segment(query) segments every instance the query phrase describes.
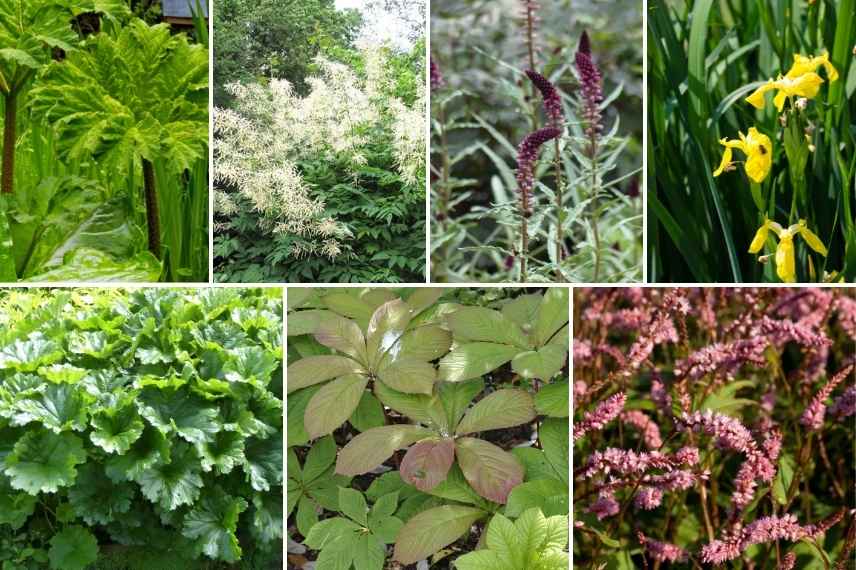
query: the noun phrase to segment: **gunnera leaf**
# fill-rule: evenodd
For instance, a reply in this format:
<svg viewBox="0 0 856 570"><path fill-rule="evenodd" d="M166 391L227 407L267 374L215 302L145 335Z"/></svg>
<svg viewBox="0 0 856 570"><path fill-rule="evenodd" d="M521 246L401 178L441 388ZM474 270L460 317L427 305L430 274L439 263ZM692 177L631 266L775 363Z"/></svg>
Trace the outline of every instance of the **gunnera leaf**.
<svg viewBox="0 0 856 570"><path fill-rule="evenodd" d="M12 487L35 495L39 493L55 493L59 488L73 485L77 473L76 466L87 461L81 438L69 433L57 434L45 431L30 431L22 436L5 460L5 473L10 478Z"/></svg>
<svg viewBox="0 0 856 570"><path fill-rule="evenodd" d="M213 489L211 493L206 494L199 503L185 515L182 533L187 537L195 540L195 545L198 551L213 559L232 563L240 559L242 550L235 534L239 517L249 504L242 498L235 498L223 493L221 489Z"/></svg>
<svg viewBox="0 0 856 570"><path fill-rule="evenodd" d="M189 505L195 502L203 485L202 479L199 472L199 462L188 443L178 442L173 446L171 453L171 460L167 463L156 464L138 475L136 479L140 486L143 494L151 501L158 504L167 511L171 511L183 505Z"/></svg>
<svg viewBox="0 0 856 570"><path fill-rule="evenodd" d="M57 533L50 541L51 547L48 553L51 568L55 570L82 570L98 559L98 546L96 538L89 530L77 525L72 525Z"/></svg>
<svg viewBox="0 0 856 570"><path fill-rule="evenodd" d="M53 341L45 338L41 332L31 333L27 340L17 340L13 343L0 349L0 369L11 369L23 372L35 372L40 366L52 364L62 359L64 354L60 345Z"/></svg>

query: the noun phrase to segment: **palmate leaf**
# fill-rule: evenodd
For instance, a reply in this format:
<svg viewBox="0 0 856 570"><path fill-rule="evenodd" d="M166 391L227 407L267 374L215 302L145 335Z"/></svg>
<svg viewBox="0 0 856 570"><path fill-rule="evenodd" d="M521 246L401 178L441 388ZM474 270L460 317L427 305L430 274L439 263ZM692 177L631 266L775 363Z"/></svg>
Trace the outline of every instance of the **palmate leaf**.
<svg viewBox="0 0 856 570"><path fill-rule="evenodd" d="M106 474L115 482L130 480L135 480L157 463L169 461L170 443L161 432L152 428L145 428L142 435L135 441L125 453L118 455L112 456L105 461Z"/></svg>
<svg viewBox="0 0 856 570"><path fill-rule="evenodd" d="M77 475L76 466L87 461L81 438L68 433L56 434L46 431L29 431L22 436L4 462L4 473L10 478L12 487L35 495L39 493L55 493L59 488L72 485Z"/></svg>
<svg viewBox="0 0 856 570"><path fill-rule="evenodd" d="M447 355L441 359L439 367L439 379L448 382L458 382L478 377L488 373L511 360L521 351L519 347L488 342L474 342L461 345L455 348Z"/></svg>
<svg viewBox="0 0 856 570"><path fill-rule="evenodd" d="M259 346L243 346L227 352L228 359L224 367L225 378L231 382L246 382L261 387L265 387L271 382L273 374L279 366L279 361L271 351Z"/></svg>
<svg viewBox="0 0 856 570"><path fill-rule="evenodd" d="M50 384L41 392L19 399L15 405L15 412L12 417L12 425L25 425L31 422L38 422L48 429L56 433L68 430L81 431L85 429L87 417L86 406L90 398L74 384Z"/></svg>
<svg viewBox="0 0 856 570"><path fill-rule="evenodd" d="M263 440L252 438L247 440L245 446L245 459L243 465L247 480L256 492L269 491L271 487L281 485L283 477L282 472L283 457L282 436L281 432L278 432Z"/></svg>
<svg viewBox="0 0 856 570"><path fill-rule="evenodd" d="M166 390L145 388L138 398L138 406L141 415L155 427L165 434L174 432L190 443L198 444L208 441L221 428L218 418L218 409L206 405L202 400L181 389L177 390Z"/></svg>
<svg viewBox="0 0 856 570"><path fill-rule="evenodd" d="M145 497L167 511L171 511L183 505L189 505L194 503L198 497L203 484L200 474L200 466L191 446L181 441L172 446L170 462L157 464L139 474L136 478Z"/></svg>
<svg viewBox="0 0 856 570"><path fill-rule="evenodd" d="M168 25L149 26L141 20L133 20L115 36L100 34L89 39L82 48L73 52L60 64L51 64L40 85L32 91L32 109L57 127L60 153L72 160L83 160L92 155L106 167L121 172L128 168L130 155L152 160L166 158L171 171L183 171L192 162L205 157L207 146L207 50L201 45L189 43L184 35L171 35Z"/></svg>
<svg viewBox="0 0 856 570"><path fill-rule="evenodd" d="M236 432L220 431L214 435L210 441L197 444L197 450L200 458L203 471L208 472L215 470L217 474L225 475L229 473L236 467L242 464L244 460L244 436Z"/></svg>
<svg viewBox="0 0 856 570"><path fill-rule="evenodd" d="M244 499L232 497L226 494L221 490L215 489L210 493L206 493L198 505L188 512L184 519L182 533L187 537L195 540L196 548L207 557L231 563L240 559L242 550L235 534L240 514L247 509L248 504Z"/></svg>
<svg viewBox="0 0 856 570"><path fill-rule="evenodd" d="M309 437L313 439L331 433L349 418L356 409L368 383L368 378L355 374L349 374L328 383L321 387L310 400L307 406L304 418L304 424Z"/></svg>
<svg viewBox="0 0 856 570"><path fill-rule="evenodd" d="M369 471L381 464L387 459L398 449L406 447L415 442L433 435L432 431L418 426L404 425L389 425L368 430L353 438L340 452L336 464L336 473L348 476L355 476Z"/></svg>
<svg viewBox="0 0 856 570"><path fill-rule="evenodd" d="M98 559L98 544L94 535L86 528L76 525L72 525L57 533L50 541L51 547L48 553L51 569L56 570L82 570Z"/></svg>
<svg viewBox="0 0 856 570"><path fill-rule="evenodd" d="M80 468L79 473L74 486L68 490L68 498L76 516L92 525L109 523L130 510L131 502L135 495L134 485L128 483L114 484L95 463L88 463Z"/></svg>
<svg viewBox="0 0 856 570"><path fill-rule="evenodd" d="M38 501L38 497L24 492L16 492L8 483L5 478L0 477L0 525L9 525L14 530L21 528L32 514Z"/></svg>
<svg viewBox="0 0 856 570"><path fill-rule="evenodd" d="M127 452L131 446L143 434L144 424L136 409L131 403L117 408L108 408L92 418L91 422L94 429L90 435L91 441L108 453L123 454Z"/></svg>
<svg viewBox="0 0 856 570"><path fill-rule="evenodd" d="M52 340L46 339L42 333L34 332L25 340L18 340L7 346L0 348L0 369L10 369L25 372L35 372L40 366L52 364L59 361L64 355L60 346Z"/></svg>

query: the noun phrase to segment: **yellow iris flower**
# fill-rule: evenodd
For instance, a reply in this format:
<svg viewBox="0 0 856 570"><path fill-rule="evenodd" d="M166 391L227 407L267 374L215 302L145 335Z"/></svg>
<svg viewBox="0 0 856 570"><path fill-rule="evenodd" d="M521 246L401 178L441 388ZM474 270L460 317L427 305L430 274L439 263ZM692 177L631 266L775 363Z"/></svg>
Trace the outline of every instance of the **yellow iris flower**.
<svg viewBox="0 0 856 570"><path fill-rule="evenodd" d="M751 127L746 135L739 131L739 140L730 140L723 138L719 141L725 148L720 165L713 174L715 178L732 165L732 149L736 148L744 152L748 156L745 165L745 170L750 179L757 183L762 182L770 172L772 161L772 142L768 136L758 131L755 127Z"/></svg>
<svg viewBox="0 0 856 570"><path fill-rule="evenodd" d="M828 251L818 236L808 229L805 220L801 220L796 224L792 225L786 229L776 222L766 219L764 223L757 231L749 248L749 253L756 254L763 248L770 230L774 232L779 240L775 255L776 273L783 282L796 282L795 257L793 239L798 233L812 249L825 257Z"/></svg>
<svg viewBox="0 0 856 570"><path fill-rule="evenodd" d="M808 57L798 54L794 54L794 63L786 75L787 78L794 78L807 73L816 72L819 67L824 67L830 82L835 82L838 78L838 72L829 60L828 52L824 51L820 56L812 57Z"/></svg>
<svg viewBox="0 0 856 570"><path fill-rule="evenodd" d="M838 72L829 60L828 53L824 51L822 55L814 57L809 57L794 53L794 62L791 68L784 77L780 75L775 81L771 79L752 93L745 100L758 109L762 109L765 104L764 95L768 92L774 90L778 91L773 102L780 113L788 96L804 97L810 99L817 95L823 80L817 73L817 68L824 67L830 82L838 80Z"/></svg>

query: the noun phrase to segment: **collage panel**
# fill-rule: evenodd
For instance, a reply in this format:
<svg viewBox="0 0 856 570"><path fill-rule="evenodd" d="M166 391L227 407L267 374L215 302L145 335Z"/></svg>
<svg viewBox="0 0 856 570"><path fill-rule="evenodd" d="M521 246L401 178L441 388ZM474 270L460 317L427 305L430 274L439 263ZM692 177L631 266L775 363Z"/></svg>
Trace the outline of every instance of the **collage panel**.
<svg viewBox="0 0 856 570"><path fill-rule="evenodd" d="M431 282L642 282L643 276L641 172L643 117L642 1L628 0L572 2L568 0L435 0L431 2Z"/></svg>
<svg viewBox="0 0 856 570"><path fill-rule="evenodd" d="M477 569L486 567L567 570L569 529L569 290L565 288L367 288L287 289L287 527L289 568L335 567L374 570L403 567Z"/></svg>
<svg viewBox="0 0 856 570"><path fill-rule="evenodd" d="M283 289L59 288L0 289L0 566L10 570L135 570L146 568L199 570L232 569L283 569Z"/></svg>
<svg viewBox="0 0 856 570"><path fill-rule="evenodd" d="M856 110L856 67L853 63L856 34L854 0L809 2L743 1L730 2L696 1L686 5L668 0L649 2L647 56L648 115L647 198L648 281L652 282L727 283L831 283L856 281L856 202L854 192L856 144L853 127Z"/></svg>
<svg viewBox="0 0 856 570"><path fill-rule="evenodd" d="M574 290L573 401L573 566L595 568L852 568L854 563L854 466L856 395L856 290L842 288L579 288Z"/></svg>
<svg viewBox="0 0 856 570"><path fill-rule="evenodd" d="M216 281L240 283L425 283L426 124L425 0L221 0L214 21L215 62L214 77L214 268Z"/></svg>
<svg viewBox="0 0 856 570"><path fill-rule="evenodd" d="M183 3L179 11L133 9L123 0L7 0L0 3L0 89L3 111L2 191L0 195L0 283L40 282L91 283L209 282L208 86L209 62L207 12L204 2Z"/></svg>

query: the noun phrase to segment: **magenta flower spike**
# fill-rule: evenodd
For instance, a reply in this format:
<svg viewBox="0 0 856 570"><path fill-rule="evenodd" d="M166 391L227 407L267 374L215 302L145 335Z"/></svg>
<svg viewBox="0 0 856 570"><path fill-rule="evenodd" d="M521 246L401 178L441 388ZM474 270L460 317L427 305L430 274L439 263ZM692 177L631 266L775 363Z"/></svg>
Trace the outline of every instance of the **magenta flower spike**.
<svg viewBox="0 0 856 570"><path fill-rule="evenodd" d="M575 424L573 436L575 442L590 431L599 431L608 423L615 419L621 412L626 400L626 396L623 392L619 392L610 397L600 404L592 411L586 413L582 421Z"/></svg>
<svg viewBox="0 0 856 570"><path fill-rule="evenodd" d="M433 58L430 61L430 88L432 92L443 88L447 85L441 71L436 63Z"/></svg>
<svg viewBox="0 0 856 570"><path fill-rule="evenodd" d="M554 127L545 127L526 136L518 147L517 161L518 165L517 176L518 187L524 208L524 216L530 215L529 206L529 198L534 185L534 169L540 148L546 142L560 136L561 131Z"/></svg>
<svg viewBox="0 0 856 570"><path fill-rule="evenodd" d="M583 113L586 124L586 134L592 142L592 153L596 139L602 130L600 105L603 100L602 81L601 73L592 58L589 38L587 32L583 31L575 57L575 63L579 78L583 101Z"/></svg>

